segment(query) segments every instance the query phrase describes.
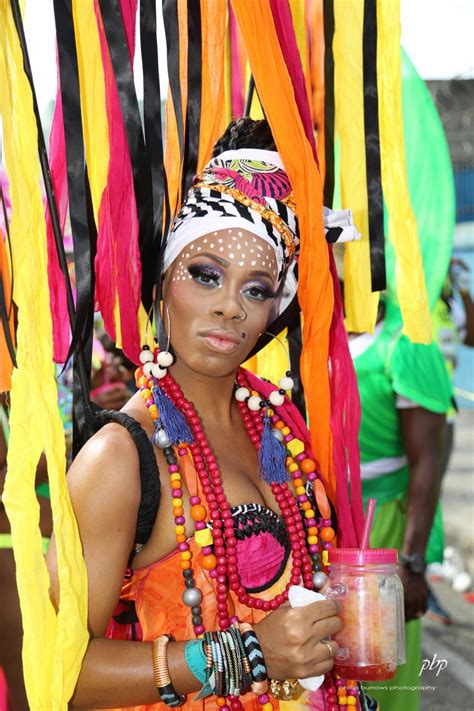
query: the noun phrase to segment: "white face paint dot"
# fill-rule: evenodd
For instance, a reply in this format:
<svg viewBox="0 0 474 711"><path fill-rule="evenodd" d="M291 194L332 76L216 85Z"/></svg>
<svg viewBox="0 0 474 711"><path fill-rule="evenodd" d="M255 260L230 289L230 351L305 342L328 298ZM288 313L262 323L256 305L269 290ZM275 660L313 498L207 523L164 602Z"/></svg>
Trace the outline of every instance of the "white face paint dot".
<svg viewBox="0 0 474 711"><path fill-rule="evenodd" d="M204 244L207 244L208 241L206 237L203 241Z"/></svg>
<svg viewBox="0 0 474 711"><path fill-rule="evenodd" d="M234 258L234 254L233 253L229 253L229 258L233 259Z"/></svg>
<svg viewBox="0 0 474 711"><path fill-rule="evenodd" d="M201 251L201 247L199 245L197 248L197 251Z"/></svg>
<svg viewBox="0 0 474 711"><path fill-rule="evenodd" d="M210 248L214 248L214 243L212 243L208 246L210 246Z"/></svg>
<svg viewBox="0 0 474 711"><path fill-rule="evenodd" d="M218 241L219 245L220 244L223 242L222 238L219 238Z"/></svg>
<svg viewBox="0 0 474 711"><path fill-rule="evenodd" d="M251 266L255 266L256 265L256 261L251 261Z"/></svg>
<svg viewBox="0 0 474 711"><path fill-rule="evenodd" d="M213 233L213 236L217 236L218 232L217 234L217 231Z"/></svg>
<svg viewBox="0 0 474 711"><path fill-rule="evenodd" d="M194 249L194 244L191 244L190 247L191 250Z"/></svg>
<svg viewBox="0 0 474 711"><path fill-rule="evenodd" d="M244 266L244 262L243 261L239 261L238 264L238 266L242 267Z"/></svg>
<svg viewBox="0 0 474 711"><path fill-rule="evenodd" d="M223 252L224 250L223 246L222 248L221 246L219 249L220 252Z"/></svg>

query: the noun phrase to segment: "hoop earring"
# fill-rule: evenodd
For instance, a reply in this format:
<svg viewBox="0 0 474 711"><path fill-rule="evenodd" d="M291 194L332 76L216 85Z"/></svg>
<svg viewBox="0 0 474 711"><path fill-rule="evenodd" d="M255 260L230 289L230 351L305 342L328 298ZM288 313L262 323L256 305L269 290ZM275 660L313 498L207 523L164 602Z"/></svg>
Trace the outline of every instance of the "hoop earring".
<svg viewBox="0 0 474 711"><path fill-rule="evenodd" d="M167 375L167 369L172 366L175 361L174 357L170 350L171 326L171 320L169 310L164 300L163 304L166 311L168 323L167 338L167 343L166 350L160 351L156 348L154 354L150 349L148 345L143 345L139 357L140 362L143 364L143 371L146 376L152 375L159 380ZM153 306L152 306L148 314L145 330L145 341L150 320L150 316Z"/></svg>

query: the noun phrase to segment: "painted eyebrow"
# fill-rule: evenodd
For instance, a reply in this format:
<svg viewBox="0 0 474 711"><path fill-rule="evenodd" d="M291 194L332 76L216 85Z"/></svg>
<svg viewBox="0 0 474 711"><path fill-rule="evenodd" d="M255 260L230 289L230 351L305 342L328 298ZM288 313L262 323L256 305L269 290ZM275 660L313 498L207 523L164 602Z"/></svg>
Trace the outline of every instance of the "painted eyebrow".
<svg viewBox="0 0 474 711"><path fill-rule="evenodd" d="M202 257L206 257L214 261L221 266L225 268L227 268L230 266L230 262L214 254L206 252L200 252L192 255L193 258Z"/></svg>

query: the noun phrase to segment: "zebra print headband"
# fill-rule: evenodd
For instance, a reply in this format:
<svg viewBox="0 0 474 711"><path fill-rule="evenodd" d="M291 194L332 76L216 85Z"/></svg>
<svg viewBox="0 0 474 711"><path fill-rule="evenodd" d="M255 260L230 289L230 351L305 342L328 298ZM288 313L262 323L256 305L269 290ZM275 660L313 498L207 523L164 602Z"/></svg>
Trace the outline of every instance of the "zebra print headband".
<svg viewBox="0 0 474 711"><path fill-rule="evenodd" d="M170 231L164 259L165 272L183 249L193 241L212 232L228 228L244 229L260 237L274 249L278 268L278 280L282 281L288 273L297 253L299 243L298 226L289 180L277 152L257 149L241 149L225 152L212 159L200 175L195 177L194 183Z"/></svg>

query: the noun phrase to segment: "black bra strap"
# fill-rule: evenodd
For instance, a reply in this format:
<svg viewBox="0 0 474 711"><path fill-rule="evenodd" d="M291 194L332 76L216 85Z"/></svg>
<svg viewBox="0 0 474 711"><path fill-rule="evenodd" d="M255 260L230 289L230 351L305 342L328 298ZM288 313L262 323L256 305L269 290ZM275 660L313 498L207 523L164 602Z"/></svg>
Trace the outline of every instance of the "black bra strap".
<svg viewBox="0 0 474 711"><path fill-rule="evenodd" d="M137 518L136 536L135 540L137 544L144 545L150 537L154 525L160 502L161 490L159 472L152 445L147 434L137 420L123 412L100 409L93 406L95 418L99 421L97 429L110 422L118 423L127 429L136 445L139 457L141 486L141 498Z"/></svg>

